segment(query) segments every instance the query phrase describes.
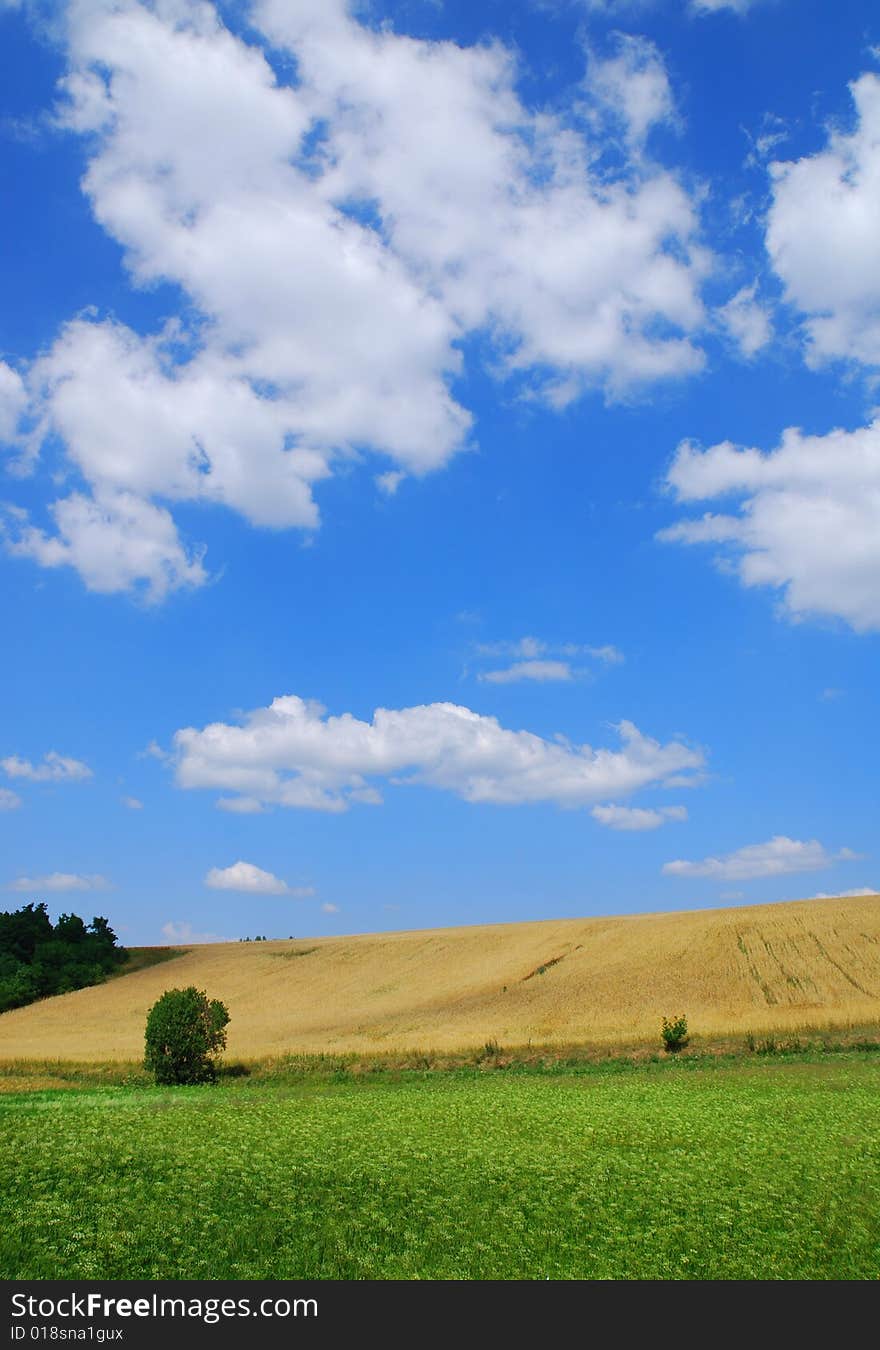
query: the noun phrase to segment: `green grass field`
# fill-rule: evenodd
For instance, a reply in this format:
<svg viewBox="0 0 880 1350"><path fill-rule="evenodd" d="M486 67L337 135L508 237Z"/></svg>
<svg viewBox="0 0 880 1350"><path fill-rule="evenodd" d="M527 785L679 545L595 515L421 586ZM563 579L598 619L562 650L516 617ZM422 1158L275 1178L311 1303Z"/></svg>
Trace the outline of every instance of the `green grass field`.
<svg viewBox="0 0 880 1350"><path fill-rule="evenodd" d="M0 1205L0 1276L9 1279L392 1279L859 1280L880 1278L880 1066L877 1055L849 1053L709 1065L684 1061L567 1073L483 1071L261 1081L233 1080L202 1088L111 1087L9 1094L0 1099L0 1168L7 1181Z"/></svg>

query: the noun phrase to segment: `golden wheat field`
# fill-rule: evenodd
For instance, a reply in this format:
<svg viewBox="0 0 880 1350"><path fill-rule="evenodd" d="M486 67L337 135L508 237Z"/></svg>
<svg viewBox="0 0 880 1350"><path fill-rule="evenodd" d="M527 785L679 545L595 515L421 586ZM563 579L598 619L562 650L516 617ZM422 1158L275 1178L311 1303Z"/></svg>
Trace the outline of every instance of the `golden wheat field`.
<svg viewBox="0 0 880 1350"><path fill-rule="evenodd" d="M231 1014L227 1054L250 1059L293 1052L458 1050L496 1040L500 1045L656 1042L661 1016L684 1012L697 1036L864 1025L880 1019L880 896L775 903L752 907L601 918L570 919L343 937L194 946L177 958L96 986L5 1013L0 1018L0 1059L136 1060L141 1057L146 1011L165 989L193 984L226 1002Z"/></svg>

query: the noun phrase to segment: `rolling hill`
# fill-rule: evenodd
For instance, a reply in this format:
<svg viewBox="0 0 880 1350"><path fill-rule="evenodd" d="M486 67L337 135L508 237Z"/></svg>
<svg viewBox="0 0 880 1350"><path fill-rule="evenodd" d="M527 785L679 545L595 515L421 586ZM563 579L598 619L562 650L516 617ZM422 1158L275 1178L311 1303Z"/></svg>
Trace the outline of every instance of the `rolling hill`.
<svg viewBox="0 0 880 1350"><path fill-rule="evenodd" d="M294 1052L449 1050L479 1046L492 1039L506 1046L584 1042L600 1045L657 1042L661 1016L685 1011L693 1033L711 1036L865 1024L880 1020L880 895L712 910L533 922L326 938L194 946L175 959L96 985L0 1015L0 1059L139 1060L147 1010L165 989L193 984L226 1002L230 1012L228 1055L251 1058Z"/></svg>

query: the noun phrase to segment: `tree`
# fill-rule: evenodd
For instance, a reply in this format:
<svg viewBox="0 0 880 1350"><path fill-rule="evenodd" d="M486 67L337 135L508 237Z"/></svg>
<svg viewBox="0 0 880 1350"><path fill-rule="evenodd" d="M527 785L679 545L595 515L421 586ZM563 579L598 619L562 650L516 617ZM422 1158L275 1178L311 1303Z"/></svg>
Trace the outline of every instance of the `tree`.
<svg viewBox="0 0 880 1350"><path fill-rule="evenodd" d="M106 918L95 916L89 926L76 914L62 914L53 927L45 903L30 903L16 912L0 912L0 1012L30 1003L39 998L66 992L100 982L129 957L127 951L117 945L117 938Z"/></svg>
<svg viewBox="0 0 880 1350"><path fill-rule="evenodd" d="M209 1000L205 992L191 986L167 990L148 1012L145 1035L145 1067L155 1074L156 1082L162 1084L194 1084L214 1081L216 1075L215 1055L226 1046L226 1026L230 1019L226 1006L219 1000Z"/></svg>
<svg viewBox="0 0 880 1350"><path fill-rule="evenodd" d="M36 947L52 938L53 930L45 903L34 904L30 903L17 911L0 913L0 950L24 964L32 964Z"/></svg>

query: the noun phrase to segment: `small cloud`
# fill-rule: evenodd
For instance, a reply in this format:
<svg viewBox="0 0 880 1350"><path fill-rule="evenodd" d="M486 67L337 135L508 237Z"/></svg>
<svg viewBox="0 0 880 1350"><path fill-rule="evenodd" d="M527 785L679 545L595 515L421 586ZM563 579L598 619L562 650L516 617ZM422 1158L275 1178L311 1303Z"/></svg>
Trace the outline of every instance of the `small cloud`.
<svg viewBox="0 0 880 1350"><path fill-rule="evenodd" d="M505 656L530 660L538 658L547 651L547 644L533 636L527 636L518 640L476 644L476 650L478 654L488 656Z"/></svg>
<svg viewBox="0 0 880 1350"><path fill-rule="evenodd" d="M5 788L0 788L0 811L14 810L20 807L22 803L21 797L13 791Z"/></svg>
<svg viewBox="0 0 880 1350"><path fill-rule="evenodd" d="M199 933L194 931L190 923L169 921L161 929L162 936L171 944L185 944L189 943L196 944L225 942L230 939L211 933Z"/></svg>
<svg viewBox="0 0 880 1350"><path fill-rule="evenodd" d="M339 913L339 907L336 905L328 902L321 905L322 912L329 914Z"/></svg>
<svg viewBox="0 0 880 1350"><path fill-rule="evenodd" d="M745 892L738 890L732 890L730 891L725 891L720 893L720 899L725 900L737 900L745 898Z"/></svg>
<svg viewBox="0 0 880 1350"><path fill-rule="evenodd" d="M745 167L764 169L771 158L776 158L777 149L788 140L791 133L789 125L782 117L772 113L765 113L762 117L759 130L753 135L746 127L742 128L744 134L749 141L752 147L745 160Z"/></svg>
<svg viewBox="0 0 880 1350"><path fill-rule="evenodd" d="M569 642L552 644L533 636L526 636L518 640L476 644L474 650L479 657L507 657L513 664L477 674L477 678L483 682L502 684L524 681L545 682L570 682L576 678L590 678L590 670L573 667L572 660L588 658L608 666L624 662L623 653L612 644L594 646Z"/></svg>
<svg viewBox="0 0 880 1350"><path fill-rule="evenodd" d="M703 15L728 10L740 15L745 14L757 0L691 0L691 11L698 15Z"/></svg>
<svg viewBox="0 0 880 1350"><path fill-rule="evenodd" d="M42 782L80 781L93 777L93 772L85 763L69 757L63 756L54 751L49 751L44 757L42 763L35 765L30 761L14 755L0 760L0 768L8 777L25 779L31 781Z"/></svg>
<svg viewBox="0 0 880 1350"><path fill-rule="evenodd" d="M171 763L173 758L171 754L163 749L155 740L151 740L147 746L137 754L137 758L153 758L163 763Z"/></svg>
<svg viewBox="0 0 880 1350"><path fill-rule="evenodd" d="M484 682L503 684L523 681L548 682L567 682L572 680L573 672L569 662L552 660L527 660L518 662L507 668L482 673L477 677Z"/></svg>
<svg viewBox="0 0 880 1350"><path fill-rule="evenodd" d="M41 877L20 877L7 885L5 889L20 892L54 892L104 890L109 888L110 882L100 874L83 875L55 872Z"/></svg>
<svg viewBox="0 0 880 1350"><path fill-rule="evenodd" d="M132 796L123 796L121 799L122 804L129 809L134 810L142 810L144 803L139 799Z"/></svg>
<svg viewBox="0 0 880 1350"><path fill-rule="evenodd" d="M265 808L261 802L253 797L242 796L240 797L223 797L217 800L216 804L217 808L231 813L250 814L264 813Z"/></svg>
<svg viewBox="0 0 880 1350"><path fill-rule="evenodd" d="M860 860L864 859L866 855L861 853L856 852L848 848L841 848L835 856L837 860L847 861Z"/></svg>
<svg viewBox="0 0 880 1350"><path fill-rule="evenodd" d="M407 476L404 472L396 471L389 471L376 476L376 480L377 485L382 492L389 496L395 495L401 483Z"/></svg>
<svg viewBox="0 0 880 1350"><path fill-rule="evenodd" d="M844 690L834 687L827 687L820 692L819 699L822 701L833 701L843 697Z"/></svg>
<svg viewBox="0 0 880 1350"><path fill-rule="evenodd" d="M865 896L872 896L880 894L876 888L868 887L860 887L832 893L819 892L807 898L814 899L826 899L851 898Z"/></svg>
<svg viewBox="0 0 880 1350"><path fill-rule="evenodd" d="M663 788L682 788L689 789L702 786L709 780L710 774L703 772L697 772L690 776L686 775L675 774L663 779Z"/></svg>
<svg viewBox="0 0 880 1350"><path fill-rule="evenodd" d="M721 325L746 359L750 359L772 339L773 332L767 308L756 299L757 282L743 288L718 310L718 317Z"/></svg>
<svg viewBox="0 0 880 1350"><path fill-rule="evenodd" d="M625 656L618 648L611 644L607 644L599 647L593 647L589 646L585 648L585 653L607 664L619 664L625 662Z"/></svg>
<svg viewBox="0 0 880 1350"><path fill-rule="evenodd" d="M663 864L663 874L687 877L710 877L723 880L745 880L827 868L836 860L852 860L860 856L847 849L841 849L836 855L830 855L818 840L801 841L782 836L776 836L765 842L746 846L732 853L718 857L709 857L699 861L677 860Z"/></svg>
<svg viewBox="0 0 880 1350"><path fill-rule="evenodd" d="M306 898L315 894L314 887L291 887L283 880L251 863L239 861L224 869L213 868L205 875L204 884L210 888L256 894L286 895L292 898Z"/></svg>
<svg viewBox="0 0 880 1350"><path fill-rule="evenodd" d="M610 804L593 807L591 815L603 825L616 830L629 831L639 831L656 829L668 821L684 821L688 818L687 808L680 806L672 806L657 808L631 808Z"/></svg>

